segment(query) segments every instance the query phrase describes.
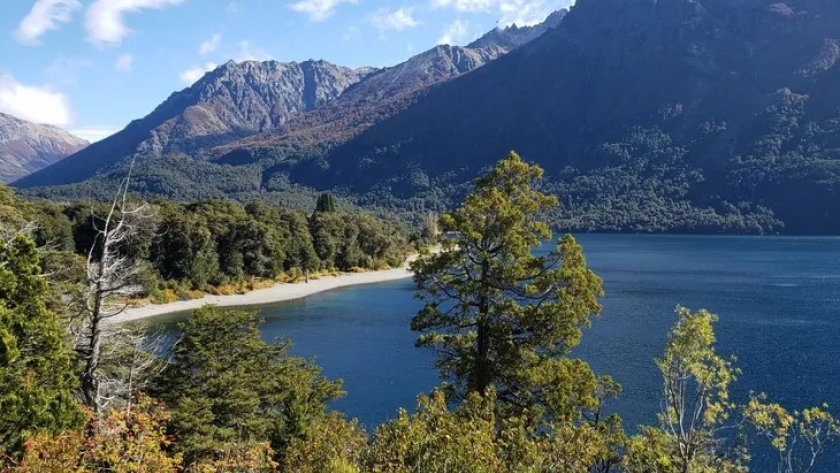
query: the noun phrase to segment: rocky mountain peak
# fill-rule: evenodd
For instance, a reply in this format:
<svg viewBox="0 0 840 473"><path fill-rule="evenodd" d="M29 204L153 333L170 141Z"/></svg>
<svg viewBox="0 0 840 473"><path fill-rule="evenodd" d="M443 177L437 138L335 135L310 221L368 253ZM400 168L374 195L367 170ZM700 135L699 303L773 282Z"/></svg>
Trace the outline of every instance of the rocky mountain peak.
<svg viewBox="0 0 840 473"><path fill-rule="evenodd" d="M531 27L511 27L489 35L468 47L441 45L419 54L396 66L381 69L340 67L327 61L310 59L302 62L254 61L229 61L208 72L191 86L173 94L144 118L132 122L124 130L94 145L57 167L16 182L20 188L79 181L103 169L112 168L133 155L160 156L175 153L207 157L208 151L249 140L261 142L288 131L331 140L341 136L349 136L404 108L429 88L474 70L541 34L562 18L560 13L549 17L545 23Z"/></svg>

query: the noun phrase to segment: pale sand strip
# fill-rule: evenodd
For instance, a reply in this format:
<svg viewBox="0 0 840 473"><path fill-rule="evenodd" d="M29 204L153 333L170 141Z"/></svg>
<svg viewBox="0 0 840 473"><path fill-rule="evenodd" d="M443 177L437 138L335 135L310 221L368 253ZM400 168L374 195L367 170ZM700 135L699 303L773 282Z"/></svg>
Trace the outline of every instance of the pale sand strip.
<svg viewBox="0 0 840 473"><path fill-rule="evenodd" d="M118 323L138 320L166 314L194 310L209 304L225 307L240 306L255 306L297 299L321 292L349 286L386 282L411 277L412 273L406 266L395 269L345 274L337 276L327 276L298 283L279 283L272 287L253 291L243 294L217 296L213 295L208 295L202 298L175 302L166 304L155 304L127 309L122 313L111 318L109 322Z"/></svg>

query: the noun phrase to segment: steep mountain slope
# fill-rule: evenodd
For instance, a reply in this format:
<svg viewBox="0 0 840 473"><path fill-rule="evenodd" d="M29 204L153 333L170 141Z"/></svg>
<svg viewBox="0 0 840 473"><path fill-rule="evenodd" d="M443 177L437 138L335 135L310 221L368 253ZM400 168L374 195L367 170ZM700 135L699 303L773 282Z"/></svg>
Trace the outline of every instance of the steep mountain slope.
<svg viewBox="0 0 840 473"><path fill-rule="evenodd" d="M208 158L217 163L243 165L255 163L260 168L274 166L278 149L292 149L299 153L317 153L335 143L341 142L405 108L432 85L446 81L482 66L559 24L566 11L552 13L542 24L530 27L495 29L467 47L441 45L419 54L396 66L375 71L371 69L349 70L322 62L290 63L229 63L210 73L190 88L175 94L144 119L133 122L123 131L62 164L15 183L20 188L74 183L99 175L120 172L132 156L141 156L134 176L137 188L150 195L190 198L196 196L178 194L192 187L183 182L201 180L199 187L213 186L216 193L230 193L230 182L240 183L239 190L257 191L263 183L251 170L239 169L237 177L212 184L203 180L204 176L222 174L225 169L212 169L208 162L198 161L187 167L181 153L194 158Z"/></svg>
<svg viewBox="0 0 840 473"><path fill-rule="evenodd" d="M263 161L263 166L270 166L287 154L277 150L290 150L296 153L312 154L357 135L369 127L395 114L409 106L434 85L448 81L482 66L532 40L560 24L567 11L561 10L551 14L543 23L529 27L496 28L465 47L446 45L440 45L419 54L396 66L380 70L347 90L342 96L317 110L295 118L281 128L249 137L214 149L211 153L219 162L239 164Z"/></svg>
<svg viewBox="0 0 840 473"><path fill-rule="evenodd" d="M208 73L192 86L173 94L146 117L132 122L123 130L91 146L51 168L31 175L15 184L19 186L50 185L79 181L120 164L128 157L139 154L157 156L167 153L182 152L190 153L205 147L219 144L280 126L295 115L318 108L338 96L347 88L373 71L369 68L351 69L337 66L324 61L311 61L286 63L246 61L241 63L231 61Z"/></svg>
<svg viewBox="0 0 840 473"><path fill-rule="evenodd" d="M483 58L492 56L493 48L438 48L402 65L373 74L325 106L286 122L282 127L213 149L198 159L171 156L142 164L148 177L137 184L142 192L193 198L197 195L226 195L242 199L271 196L301 186L345 192L360 204L419 214L453 205L479 172L512 149L547 169L551 182L548 189L560 195L565 208L556 216L558 224L569 229L639 231L840 233L840 2L821 0L579 0L560 25L485 65ZM411 71L410 80L400 85L401 70Z"/></svg>
<svg viewBox="0 0 840 473"><path fill-rule="evenodd" d="M54 126L34 124L0 112L0 183L6 183L22 177L46 167L87 146L88 142Z"/></svg>
<svg viewBox="0 0 840 473"><path fill-rule="evenodd" d="M488 51L492 51L497 49L508 52L535 39L548 31L558 26L566 16L569 10L561 9L550 14L542 23L531 26L517 27L515 24L509 27L502 29L497 27L469 44L465 48L472 49L482 49Z"/></svg>
<svg viewBox="0 0 840 473"><path fill-rule="evenodd" d="M588 229L682 231L781 231L805 233L840 233L840 66L840 4L823 0L791 0L784 3L765 0L579 0L559 27L486 66L434 89L405 111L371 127L362 134L290 170L290 180L319 188L342 188L376 203L423 202L427 205L444 205L483 168L513 148L547 168L566 207L560 221L569 228Z"/></svg>

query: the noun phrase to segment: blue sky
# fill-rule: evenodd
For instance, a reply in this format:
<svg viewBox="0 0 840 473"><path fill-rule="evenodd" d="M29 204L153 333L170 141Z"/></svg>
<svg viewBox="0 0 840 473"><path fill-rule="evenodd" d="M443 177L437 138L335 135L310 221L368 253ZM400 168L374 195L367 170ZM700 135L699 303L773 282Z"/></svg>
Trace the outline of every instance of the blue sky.
<svg viewBox="0 0 840 473"><path fill-rule="evenodd" d="M465 44L496 26L535 24L552 11L570 5L571 0L4 0L0 22L0 111L28 120L57 125L89 140L97 140L124 127L130 120L144 116L173 92L195 82L206 70L230 60L260 60L299 61L321 58L344 66L389 66L440 43Z"/></svg>

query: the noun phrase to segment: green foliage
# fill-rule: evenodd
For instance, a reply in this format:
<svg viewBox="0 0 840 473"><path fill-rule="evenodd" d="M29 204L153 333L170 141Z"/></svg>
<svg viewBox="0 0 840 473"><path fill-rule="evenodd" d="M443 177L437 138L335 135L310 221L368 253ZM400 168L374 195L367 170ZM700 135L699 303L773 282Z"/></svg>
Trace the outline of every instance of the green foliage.
<svg viewBox="0 0 840 473"><path fill-rule="evenodd" d="M189 204L160 201L152 203L149 214L130 238L120 244L119 252L144 266L143 282L153 296L178 286L181 292L195 290L208 291L213 286L247 282L254 279L273 280L296 268L302 271L372 269L402 264L408 247L408 232L405 227L364 214L334 211L334 197L325 193L324 200L332 202L333 211L316 213L308 218L307 213L256 201L244 206L236 201L210 200ZM100 216L106 215L108 209L104 204L78 203L68 205L20 199L6 187L0 187L0 226L13 230L32 226L36 243L55 253L74 252L87 258L98 228L104 224ZM63 256L50 261L68 260Z"/></svg>
<svg viewBox="0 0 840 473"><path fill-rule="evenodd" d="M468 472L549 473L553 472L588 473L605 454L607 447L606 438L600 429L590 424L555 423L536 429L519 416L497 417L495 389L490 388L483 397L473 392L454 410L449 410L443 392L437 391L428 397L421 396L415 414L401 410L398 418L378 428L371 444L367 463L370 471L388 473L433 472L445 471Z"/></svg>
<svg viewBox="0 0 840 473"><path fill-rule="evenodd" d="M693 313L684 307L677 307L678 322L670 332L664 358L655 361L663 375L663 410L659 417L659 427L642 426L640 435L630 440L625 461L629 472L671 472L680 473L745 472L748 458L733 415L737 406L729 399L729 388L738 371L714 351L715 338L713 326L718 316L703 310ZM724 433L728 429L735 432L735 437L727 437Z"/></svg>
<svg viewBox="0 0 840 473"><path fill-rule="evenodd" d="M582 328L589 326L591 315L601 312L597 298L603 294L600 278L587 268L581 248L570 235L560 239L555 249L546 256L534 256L532 251L551 238L550 226L538 216L556 205L557 200L536 190L543 170L524 162L512 152L487 175L479 180L463 206L440 218L441 231L454 233L454 238L444 241L441 253L420 257L412 266L420 296L427 304L412 320L412 329L423 332L416 344L436 349L439 355L437 365L444 377L451 382L452 393L463 399L469 391L481 393L493 385L498 391L499 400L520 410L539 407L552 417L567 419L576 417L582 408L594 406L595 377L586 363L563 357L581 340Z"/></svg>
<svg viewBox="0 0 840 473"><path fill-rule="evenodd" d="M237 311L228 312L209 306L194 312L180 327L184 333L173 349L172 361L162 373L154 391L172 410L171 432L179 439L176 448L183 453L187 464L214 457L219 445L253 442L269 442L280 457L290 441L309 435L314 420L324 416L325 403L343 394L339 383L329 381L322 376L318 367L309 361L287 355L290 343L280 341L270 344L263 341L259 331L260 322L253 313Z"/></svg>
<svg viewBox="0 0 840 473"><path fill-rule="evenodd" d="M361 473L362 460L368 449L368 437L356 420L350 421L345 420L341 414L333 412L324 417L315 419L308 436L291 440L284 456L283 471L301 473Z"/></svg>
<svg viewBox="0 0 840 473"><path fill-rule="evenodd" d="M336 212L335 197L330 193L323 193L318 196L316 204L316 212Z"/></svg>
<svg viewBox="0 0 840 473"><path fill-rule="evenodd" d="M0 457L19 454L25 440L39 431L54 433L77 426L82 422L82 414L73 397L77 384L72 371L68 350L63 343L61 329L56 315L46 308L47 286L39 264L39 256L34 243L29 238L19 235L9 240L0 240Z"/></svg>
<svg viewBox="0 0 840 473"><path fill-rule="evenodd" d="M492 390L486 398L476 395L469 396L465 403L453 412L448 410L445 398L441 392L435 392L431 397L421 396L415 413L411 415L404 410L400 411L398 418L378 428L371 446L370 462L373 470L379 472L408 473L416 471L445 471L494 472L501 471L502 462L496 441L496 422Z"/></svg>

